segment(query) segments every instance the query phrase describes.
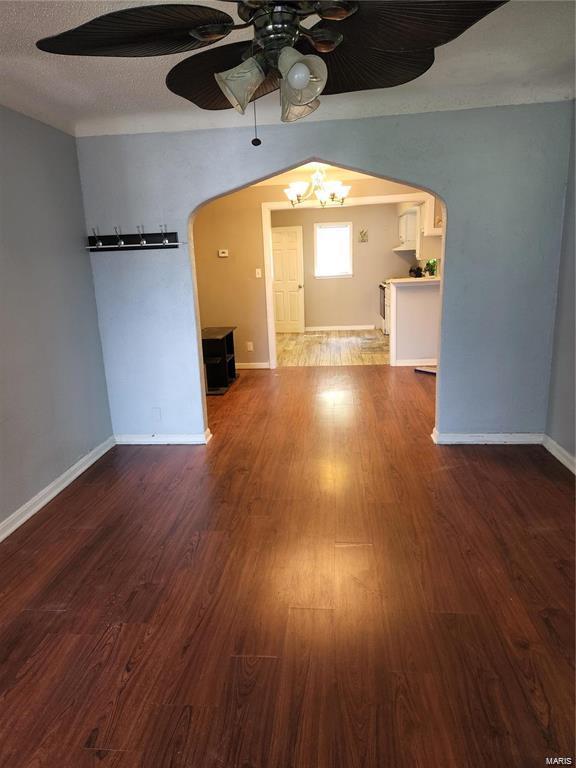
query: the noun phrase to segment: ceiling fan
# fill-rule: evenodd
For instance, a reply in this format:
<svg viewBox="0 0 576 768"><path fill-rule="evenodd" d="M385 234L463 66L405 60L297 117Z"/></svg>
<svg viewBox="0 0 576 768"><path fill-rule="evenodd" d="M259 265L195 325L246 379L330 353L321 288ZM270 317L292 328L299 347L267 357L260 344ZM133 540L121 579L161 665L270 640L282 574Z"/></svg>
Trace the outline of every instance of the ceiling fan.
<svg viewBox="0 0 576 768"><path fill-rule="evenodd" d="M411 81L426 72L434 63L434 49L454 39L508 0L278 0L240 0L235 3L242 23L236 25L230 15L219 9L191 4L166 4L127 8L100 16L78 27L38 41L36 46L43 51L57 54L89 56L145 57L194 51L220 41L234 30L253 28L253 40L220 46L189 57L172 68L166 78L167 87L174 93L207 110L235 109L243 113L250 102L279 89L282 121L291 122L310 114L318 108L320 93L333 94L392 87Z"/></svg>

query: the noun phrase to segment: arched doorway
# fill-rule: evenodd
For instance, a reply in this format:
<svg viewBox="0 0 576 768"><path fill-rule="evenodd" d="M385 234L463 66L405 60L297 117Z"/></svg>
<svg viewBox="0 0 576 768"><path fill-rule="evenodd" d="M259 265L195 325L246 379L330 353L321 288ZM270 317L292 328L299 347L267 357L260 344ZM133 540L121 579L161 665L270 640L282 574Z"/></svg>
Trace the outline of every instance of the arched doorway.
<svg viewBox="0 0 576 768"><path fill-rule="evenodd" d="M196 260L194 224L199 214L203 217L209 209L220 207L219 218L211 219L211 227L215 232L223 228L218 224L226 214L224 203L242 197L242 206L247 205L243 199L250 191L285 184L291 173L296 173L314 164L321 164L332 170L355 175L357 183L346 205L351 207L378 205L407 205L409 200L421 207L421 223L424 239L435 240L442 264L444 260L445 208L444 202L429 189L340 165L314 159L257 179L204 202L193 211L189 219L189 238L192 266L199 349L201 349L200 331L201 327L198 272ZM245 218L258 233L257 237L262 241L262 254L261 269L256 268L256 277L261 276L263 289L259 294L254 290L254 301L265 304L265 315L261 324L266 326L267 348L264 361L262 354L255 359L263 361L245 367L276 368L276 350L274 324L274 304L272 294L272 271L271 226L272 216L275 211L291 207L287 199L262 194L251 199L252 208ZM224 233L223 239L212 238L207 246L204 238L197 246L203 249L210 248L214 265L218 264L217 271L211 270L211 276L216 280L215 274L226 275L226 270L221 268L225 261L216 260L216 253L220 251L220 244L228 259L227 241ZM233 302L234 281L228 277L225 282L229 294L220 300ZM409 365L414 361L400 360L392 365ZM203 412L206 420L206 400L203 396ZM443 220L441 225L435 220L439 217ZM250 263L249 268L253 268L256 264ZM207 324L222 324L217 321Z"/></svg>

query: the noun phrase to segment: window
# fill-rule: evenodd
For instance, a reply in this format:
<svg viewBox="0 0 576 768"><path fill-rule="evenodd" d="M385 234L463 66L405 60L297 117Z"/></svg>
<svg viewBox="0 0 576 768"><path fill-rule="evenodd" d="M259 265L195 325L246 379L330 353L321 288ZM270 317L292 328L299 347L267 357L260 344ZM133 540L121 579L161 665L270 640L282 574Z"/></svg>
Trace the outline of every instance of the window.
<svg viewBox="0 0 576 768"><path fill-rule="evenodd" d="M332 222L330 223L318 223L314 224L315 240L315 249L314 272L316 278L349 277L353 275L352 254L352 222Z"/></svg>

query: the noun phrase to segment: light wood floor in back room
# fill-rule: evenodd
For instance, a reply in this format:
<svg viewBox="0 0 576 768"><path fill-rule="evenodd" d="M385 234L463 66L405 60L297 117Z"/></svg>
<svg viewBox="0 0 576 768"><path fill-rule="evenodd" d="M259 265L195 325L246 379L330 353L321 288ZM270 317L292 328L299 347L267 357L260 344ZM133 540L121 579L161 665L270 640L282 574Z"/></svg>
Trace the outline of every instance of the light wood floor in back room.
<svg viewBox="0 0 576 768"><path fill-rule="evenodd" d="M0 767L10 768L542 768L546 757L573 756L573 678L573 476L541 446L435 446L432 442L435 378L388 366L246 370L225 396L208 398L209 424L215 436L207 446L116 446L0 545Z"/></svg>
<svg viewBox="0 0 576 768"><path fill-rule="evenodd" d="M381 330L362 330L360 331L309 331L301 334L287 333L277 334L277 363L278 367L368 365L389 365L389 337L383 334Z"/></svg>

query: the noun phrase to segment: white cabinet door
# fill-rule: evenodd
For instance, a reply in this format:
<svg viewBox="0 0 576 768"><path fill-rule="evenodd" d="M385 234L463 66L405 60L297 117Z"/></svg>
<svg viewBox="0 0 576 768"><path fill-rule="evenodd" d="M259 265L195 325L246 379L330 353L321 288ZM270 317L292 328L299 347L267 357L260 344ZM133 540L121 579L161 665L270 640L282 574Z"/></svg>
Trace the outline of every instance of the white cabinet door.
<svg viewBox="0 0 576 768"><path fill-rule="evenodd" d="M302 226L293 227L273 227L272 232L273 276L273 295L275 326L276 332L287 332L304 333L304 302Z"/></svg>
<svg viewBox="0 0 576 768"><path fill-rule="evenodd" d="M415 237L415 255L417 260L423 259L423 252L424 222L424 205L420 205L415 216L415 224L416 228Z"/></svg>
<svg viewBox="0 0 576 768"><path fill-rule="evenodd" d="M443 205L440 200L431 195L422 206L422 213L424 236L441 236L443 233Z"/></svg>
<svg viewBox="0 0 576 768"><path fill-rule="evenodd" d="M400 215L398 220L399 228L399 239L401 244L412 244L416 241L418 227L417 222L418 215L416 211L410 210Z"/></svg>
<svg viewBox="0 0 576 768"><path fill-rule="evenodd" d="M405 214L400 216L398 220L399 234L399 242L402 244L406 242L407 224L407 215Z"/></svg>

